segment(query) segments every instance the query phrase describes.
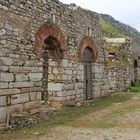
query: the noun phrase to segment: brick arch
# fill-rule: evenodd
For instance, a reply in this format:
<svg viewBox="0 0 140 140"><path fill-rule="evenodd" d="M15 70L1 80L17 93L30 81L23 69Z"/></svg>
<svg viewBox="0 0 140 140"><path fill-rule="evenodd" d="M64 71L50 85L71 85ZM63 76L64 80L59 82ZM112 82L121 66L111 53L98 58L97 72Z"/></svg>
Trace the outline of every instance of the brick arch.
<svg viewBox="0 0 140 140"><path fill-rule="evenodd" d="M57 25L53 24L54 25L48 25L50 24L46 23L42 25L37 31L35 35L35 47L33 51L37 56L40 56L42 53L42 47L44 43L45 39L49 38L47 37L52 37L56 39L59 43L61 47L63 54L64 55L66 55L67 51L67 44L63 34L61 30Z"/></svg>
<svg viewBox="0 0 140 140"><path fill-rule="evenodd" d="M91 37L87 36L85 37L81 40L78 52L80 61L84 61L82 59L85 48L89 47L92 51L93 53L93 62L97 62L98 60L98 51L96 45L92 39Z"/></svg>

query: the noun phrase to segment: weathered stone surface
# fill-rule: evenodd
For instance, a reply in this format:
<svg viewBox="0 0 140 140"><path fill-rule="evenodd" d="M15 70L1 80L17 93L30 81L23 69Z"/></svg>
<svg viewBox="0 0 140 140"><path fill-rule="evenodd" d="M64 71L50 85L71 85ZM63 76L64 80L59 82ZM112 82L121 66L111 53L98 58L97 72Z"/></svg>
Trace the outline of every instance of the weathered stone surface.
<svg viewBox="0 0 140 140"><path fill-rule="evenodd" d="M0 96L0 106L6 106L7 105L6 100L6 96Z"/></svg>
<svg viewBox="0 0 140 140"><path fill-rule="evenodd" d="M2 89L4 90L0 90L0 95L6 95L19 94L20 93L20 89Z"/></svg>
<svg viewBox="0 0 140 140"><path fill-rule="evenodd" d="M0 22L0 29L3 28L3 24L4 26L3 22Z"/></svg>
<svg viewBox="0 0 140 140"><path fill-rule="evenodd" d="M37 100L41 100L42 99L42 95L41 92L37 92L36 94L36 98Z"/></svg>
<svg viewBox="0 0 140 140"><path fill-rule="evenodd" d="M61 110L63 108L63 104L62 103L57 101L53 101L51 104L51 106L56 108L56 110Z"/></svg>
<svg viewBox="0 0 140 140"><path fill-rule="evenodd" d="M13 29L12 25L8 23L5 24L5 29L8 30L12 31Z"/></svg>
<svg viewBox="0 0 140 140"><path fill-rule="evenodd" d="M41 109L40 110L40 106L39 108L30 109L30 114L33 114L31 115L39 113Z"/></svg>
<svg viewBox="0 0 140 140"><path fill-rule="evenodd" d="M8 88L8 83L0 83L0 89Z"/></svg>
<svg viewBox="0 0 140 140"><path fill-rule="evenodd" d="M24 74L17 74L16 77L16 81L20 81L18 82L24 81L28 81L28 77Z"/></svg>
<svg viewBox="0 0 140 140"><path fill-rule="evenodd" d="M29 98L32 102L32 100L36 100L37 93L35 92L30 92L29 95L30 97Z"/></svg>
<svg viewBox="0 0 140 140"><path fill-rule="evenodd" d="M19 112L23 112L23 104L14 104L16 105L11 105L7 108L8 114L9 115L12 113Z"/></svg>
<svg viewBox="0 0 140 140"><path fill-rule="evenodd" d="M62 59L61 62L62 67L68 67L68 60L64 59Z"/></svg>
<svg viewBox="0 0 140 140"><path fill-rule="evenodd" d="M40 81L42 78L42 73L30 73L29 75L30 81Z"/></svg>
<svg viewBox="0 0 140 140"><path fill-rule="evenodd" d="M9 70L9 67L5 66L1 66L0 68L0 72L1 71L5 72Z"/></svg>
<svg viewBox="0 0 140 140"><path fill-rule="evenodd" d="M10 70L8 71L15 73L19 72L20 68L19 66L10 66Z"/></svg>
<svg viewBox="0 0 140 140"><path fill-rule="evenodd" d="M10 82L14 81L14 75L11 73L1 73L0 76L0 81L1 81L4 82L2 81L6 82Z"/></svg>
<svg viewBox="0 0 140 140"><path fill-rule="evenodd" d="M27 92L26 94L22 94L12 95L11 98L11 104L15 104L24 103L29 101L29 94Z"/></svg>
<svg viewBox="0 0 140 140"><path fill-rule="evenodd" d="M7 108L5 107L0 107L0 124L2 122L6 122L7 114Z"/></svg>
<svg viewBox="0 0 140 140"><path fill-rule="evenodd" d="M20 88L25 87L23 88L28 87L33 87L33 82L14 82L14 87L16 88Z"/></svg>
<svg viewBox="0 0 140 140"><path fill-rule="evenodd" d="M54 68L53 70L53 74L57 75L58 73L59 75L59 71L58 68Z"/></svg>
<svg viewBox="0 0 140 140"><path fill-rule="evenodd" d="M9 66L13 64L13 59L12 58L4 57L0 57L0 60L2 60L4 66L5 64L7 66L8 65Z"/></svg>
<svg viewBox="0 0 140 140"><path fill-rule="evenodd" d="M1 36L6 34L6 30L4 29L0 29L0 36Z"/></svg>
<svg viewBox="0 0 140 140"><path fill-rule="evenodd" d="M48 83L48 90L51 91L63 91L64 89L64 84L58 83Z"/></svg>
<svg viewBox="0 0 140 140"><path fill-rule="evenodd" d="M58 65L57 62L53 61L50 61L49 64L49 66L57 66Z"/></svg>
<svg viewBox="0 0 140 140"><path fill-rule="evenodd" d="M40 108L41 106L41 101L39 100L35 101L31 101L26 103L24 103L24 110L28 112L28 110L36 108Z"/></svg>

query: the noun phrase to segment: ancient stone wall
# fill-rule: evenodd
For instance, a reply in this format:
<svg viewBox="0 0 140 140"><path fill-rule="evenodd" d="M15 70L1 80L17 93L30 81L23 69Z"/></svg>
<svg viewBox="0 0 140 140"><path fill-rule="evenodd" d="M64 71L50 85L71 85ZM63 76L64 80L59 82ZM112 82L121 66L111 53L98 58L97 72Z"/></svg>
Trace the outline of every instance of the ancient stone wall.
<svg viewBox="0 0 140 140"><path fill-rule="evenodd" d="M84 67L82 57L85 48L87 47L91 48L94 58L92 65L92 84L93 98L98 98L102 96L106 96L108 93L108 87L107 72L104 66L104 44L98 18L95 13L81 8L74 5L65 5L55 0L30 0L26 1L22 0L1 0L0 3L0 76L0 126L4 126L10 113L16 112L27 112L33 114L39 111L41 104L41 93L47 94L48 102L51 105L58 108L63 105L74 104L85 100L84 88L86 88L84 84Z"/></svg>
<svg viewBox="0 0 140 140"><path fill-rule="evenodd" d="M123 91L127 89L131 84L131 81L133 81L133 67L132 50L131 52L132 44L132 39L130 38L105 38L106 42L106 47L108 54L108 60L106 62L107 67L108 71L109 81L109 90L112 92L119 91Z"/></svg>

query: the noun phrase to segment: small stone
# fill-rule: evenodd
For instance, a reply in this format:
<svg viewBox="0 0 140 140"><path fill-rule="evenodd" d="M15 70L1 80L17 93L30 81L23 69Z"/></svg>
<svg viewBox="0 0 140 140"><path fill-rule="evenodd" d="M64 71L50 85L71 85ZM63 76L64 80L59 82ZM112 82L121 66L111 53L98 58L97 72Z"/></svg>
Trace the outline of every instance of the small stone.
<svg viewBox="0 0 140 140"><path fill-rule="evenodd" d="M0 22L0 29L3 28L3 24L4 23Z"/></svg>
<svg viewBox="0 0 140 140"><path fill-rule="evenodd" d="M62 59L61 63L62 67L68 67L68 60L64 59Z"/></svg>
<svg viewBox="0 0 140 140"><path fill-rule="evenodd" d="M7 23L5 25L5 29L11 31L13 30L13 26L11 24Z"/></svg>
<svg viewBox="0 0 140 140"><path fill-rule="evenodd" d="M13 63L13 59L11 58L5 57L1 57L0 60L2 60L4 65L12 65Z"/></svg>
<svg viewBox="0 0 140 140"><path fill-rule="evenodd" d="M5 35L6 34L6 30L5 29L1 29L0 32L0 36Z"/></svg>

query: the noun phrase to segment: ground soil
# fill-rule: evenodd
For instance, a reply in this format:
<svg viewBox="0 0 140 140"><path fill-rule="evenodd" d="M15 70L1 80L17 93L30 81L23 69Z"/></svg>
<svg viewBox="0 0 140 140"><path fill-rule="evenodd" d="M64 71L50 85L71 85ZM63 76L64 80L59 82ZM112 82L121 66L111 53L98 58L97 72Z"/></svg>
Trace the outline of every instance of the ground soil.
<svg viewBox="0 0 140 140"><path fill-rule="evenodd" d="M80 118L78 118L72 122L69 123L64 126L59 126L52 128L49 134L45 136L38 136L27 140L140 140L140 98L138 97L133 97L131 100L121 103L114 104L110 106L90 114L84 116Z"/></svg>

